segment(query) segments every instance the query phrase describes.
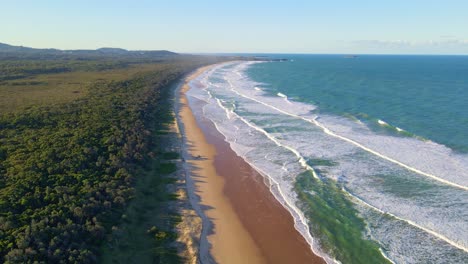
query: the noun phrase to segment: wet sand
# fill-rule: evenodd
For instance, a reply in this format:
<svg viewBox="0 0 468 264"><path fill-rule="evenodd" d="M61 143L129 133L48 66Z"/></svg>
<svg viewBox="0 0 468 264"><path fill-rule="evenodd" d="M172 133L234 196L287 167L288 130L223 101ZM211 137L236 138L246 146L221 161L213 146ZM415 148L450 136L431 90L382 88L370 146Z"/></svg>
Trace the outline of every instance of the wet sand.
<svg viewBox="0 0 468 264"><path fill-rule="evenodd" d="M190 87L186 84L209 67L200 69L186 78L178 97L178 114L185 140L186 153L185 157L190 174L191 181L187 181L189 186L195 195L192 201L198 203L197 208L203 222L203 229L200 244L200 259L204 262L231 263L324 263L323 259L313 254L305 240L294 227L294 222L292 217L273 196L263 181L263 177L233 151L212 123L201 115L201 109L205 103L198 100L190 100L190 108L185 93Z"/></svg>

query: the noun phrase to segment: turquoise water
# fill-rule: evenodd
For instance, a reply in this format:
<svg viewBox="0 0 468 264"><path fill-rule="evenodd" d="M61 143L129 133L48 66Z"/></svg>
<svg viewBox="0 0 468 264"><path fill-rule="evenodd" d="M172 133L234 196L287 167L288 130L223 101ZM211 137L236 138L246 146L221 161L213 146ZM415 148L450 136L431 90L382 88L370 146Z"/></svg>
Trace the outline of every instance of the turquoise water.
<svg viewBox="0 0 468 264"><path fill-rule="evenodd" d="M468 56L360 56L352 59L337 55L284 55L293 62L257 64L249 69L248 74L253 80L265 83L265 87L268 91L285 93L291 98L317 105L321 111L367 117L373 119L380 119L418 135L461 151L468 152Z"/></svg>
<svg viewBox="0 0 468 264"><path fill-rule="evenodd" d="M291 55L291 62L269 62L265 63L233 62L218 66L199 77L188 94L189 98L197 98L207 102L202 113L215 124L234 150L264 176L273 194L295 218L295 227L304 237L315 253L325 258L328 263L468 263L468 135L468 57L398 56L360 56L352 59L336 55Z"/></svg>

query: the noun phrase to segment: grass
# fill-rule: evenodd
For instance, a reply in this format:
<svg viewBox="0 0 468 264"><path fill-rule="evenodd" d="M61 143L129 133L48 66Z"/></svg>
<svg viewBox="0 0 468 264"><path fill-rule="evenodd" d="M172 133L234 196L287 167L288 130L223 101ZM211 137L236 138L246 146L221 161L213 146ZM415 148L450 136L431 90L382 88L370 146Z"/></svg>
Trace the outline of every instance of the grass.
<svg viewBox="0 0 468 264"><path fill-rule="evenodd" d="M41 106L67 103L86 96L91 85L97 82L109 82L126 80L137 74L141 74L145 72L161 70L165 64L148 63L150 64L138 64L130 66L127 68L114 69L98 71L79 71L60 73L55 73L34 75L19 79L4 81L0 82L0 113L19 111L34 106Z"/></svg>

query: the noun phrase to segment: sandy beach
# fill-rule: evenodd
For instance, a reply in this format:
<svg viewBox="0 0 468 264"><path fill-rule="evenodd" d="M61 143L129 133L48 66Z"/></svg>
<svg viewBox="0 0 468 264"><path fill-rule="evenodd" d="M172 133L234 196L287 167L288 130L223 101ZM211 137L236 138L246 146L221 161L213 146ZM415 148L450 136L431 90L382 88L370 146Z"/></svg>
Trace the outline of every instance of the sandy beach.
<svg viewBox="0 0 468 264"><path fill-rule="evenodd" d="M233 151L211 122L203 117L200 113L204 103L195 99L188 101L185 92L189 89L188 82L212 66L208 66L199 69L186 78L181 88L178 92L178 118L185 144L184 158L188 172L187 181L189 196L195 209L202 219L203 225L199 248L199 258L204 263L325 263L321 258L313 254L309 246L304 239L294 228L293 218L272 195L263 181L263 177Z"/></svg>

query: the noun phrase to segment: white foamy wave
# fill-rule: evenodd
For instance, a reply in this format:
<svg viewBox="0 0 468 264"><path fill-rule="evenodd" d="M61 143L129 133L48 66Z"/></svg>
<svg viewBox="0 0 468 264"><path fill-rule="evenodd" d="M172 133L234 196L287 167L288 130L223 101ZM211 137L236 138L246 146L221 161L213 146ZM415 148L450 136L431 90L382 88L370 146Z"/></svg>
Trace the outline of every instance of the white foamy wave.
<svg viewBox="0 0 468 264"><path fill-rule="evenodd" d="M386 127L390 127L395 129L396 131L401 132L405 132L405 130L395 126L393 126L386 122L380 119L378 119L377 123L382 126Z"/></svg>
<svg viewBox="0 0 468 264"><path fill-rule="evenodd" d="M443 176L433 174L407 164L405 159L400 156L395 157L387 156L381 153L381 149L373 149L351 138L355 136L360 136L358 133L349 135L351 137L346 137L333 131L318 121L318 116L308 116L309 112L304 112L300 114L296 113L294 109L290 110L272 102L268 102L268 97L259 98L240 92L238 88L228 79L227 80L230 86L231 90L240 96L254 101L270 108L273 110L295 118L301 119L322 129L327 134L352 144L370 153L388 161L389 161L416 173L430 178L451 186L467 190L468 177L464 177L463 175L468 175L468 171L458 170L461 173L455 175L448 173L442 173ZM382 138L392 138L387 136L378 136ZM295 103L296 104L301 105L301 103ZM456 165L453 169L457 169ZM468 168L468 161L466 165ZM424 164L418 163L420 165Z"/></svg>
<svg viewBox="0 0 468 264"><path fill-rule="evenodd" d="M246 95L252 98L261 98L266 102L278 106L278 108L290 111L298 115L305 115L310 114L310 112L316 109L316 106L308 104L296 102L291 105L284 105L284 100L278 97L268 96L264 93L262 93L256 89L252 90L252 87L257 87L257 85L261 85L261 83L257 83L252 81L241 74L242 78L239 78L239 72L243 72L251 65L260 62L239 63L234 71L230 70L225 70L223 76L224 80L232 86L232 81L236 81L236 90L241 92ZM227 88L222 86L216 86L211 90L215 91L219 90L223 91Z"/></svg>
<svg viewBox="0 0 468 264"><path fill-rule="evenodd" d="M272 193L291 213L295 219L297 228L316 252L321 252L308 231L307 223L302 214L295 206L297 198L293 190L294 177L305 170L314 170L307 164L306 159L322 159L335 161L337 164L331 167L320 165L315 167L323 169L323 175L338 181L363 202L362 214L372 209L381 215L390 215L394 219L386 222L390 227L406 224L405 231L408 242L402 243L393 237L387 237L382 234L384 227L372 227L369 232L382 244L388 246L383 254L387 254L393 259L413 264L412 257L403 252L417 252L422 255L438 254L443 255L444 250L452 252L449 246L465 252L468 244L466 218L468 196L466 190L468 167L468 156L454 153L447 147L428 141L423 141L413 138L393 137L374 133L363 123L341 117L322 115L318 117L314 112L315 106L297 102L286 105L281 97L269 96L255 88L259 84L252 81L243 73L250 63L234 63L229 65L229 69L220 67L197 80L202 84L201 89L192 89L208 95L194 95L209 99L204 109L204 115L214 122L217 128L226 138L234 150L269 180ZM431 248L429 244L417 249L412 248L420 243L417 239L424 234L433 240L442 241L439 248ZM397 180L402 182L402 186L392 190L392 184L386 183ZM399 189L414 185L410 196ZM210 73L221 81L211 81ZM373 223L371 218L365 222ZM397 225L394 221L402 222ZM389 126L386 122L379 120Z"/></svg>
<svg viewBox="0 0 468 264"><path fill-rule="evenodd" d="M249 164L266 178L270 186L270 190L276 199L290 212L294 219L295 223L295 227L310 245L314 253L324 258L327 263L338 263L321 251L317 242L310 234L306 219L300 210L296 206L297 198L293 189L294 177L308 168L313 171L313 169L307 165L305 159L292 149L287 146L281 144L278 140L273 137L268 138L269 134L265 131L247 121L245 118L239 116L231 109L227 106L229 100L217 98L213 96L220 96L217 92L220 87L212 86L210 90L205 92L213 94L203 108L203 114L212 121L219 132L224 135L225 139L236 153L245 159ZM258 148L258 142L262 142L262 149ZM193 95L197 96L196 92L188 94L189 96ZM203 89L193 89L203 93ZM274 155L265 155L265 153L274 153ZM235 73L239 77L242 75ZM300 106L297 110L302 110ZM267 137L267 142L263 139Z"/></svg>
<svg viewBox="0 0 468 264"><path fill-rule="evenodd" d="M368 203L359 197L350 193L350 192L343 188L344 193L345 192L352 197L353 197L354 201L363 205L382 214L383 215L387 215L404 222L429 234L430 234L438 239L442 240L457 248L462 250L466 252L468 252L468 248L466 245L460 244L443 235L425 227L420 225L413 221L406 219L404 219L393 214L391 212L385 211L374 206Z"/></svg>
<svg viewBox="0 0 468 264"><path fill-rule="evenodd" d="M459 249L425 232L420 230L412 225L408 225L406 221L401 221L394 218L383 215L379 212L358 203L357 206L368 224L371 228L371 237L375 240L379 241L386 250L387 257L391 259L396 263L466 263L466 254L460 253ZM389 239L389 236L397 238L395 239Z"/></svg>
<svg viewBox="0 0 468 264"><path fill-rule="evenodd" d="M215 124L218 130L226 137L227 141L238 154L243 154L243 156L252 166L269 180L270 184L270 189L276 198L291 214L295 220L295 227L306 239L311 245L315 253L319 254L328 260L328 257L319 251L317 243L312 237L309 232L307 221L301 211L295 205L297 201L296 195L292 190L292 181L285 181L284 176L293 176L302 172L301 168L297 168L297 164L296 160L285 161L291 158L289 155L275 155L273 159L267 158L268 154L264 156L268 163L250 162L249 156L249 152L243 152L238 150L239 145L234 145L230 143L234 141L237 142L239 138L232 140L233 135L229 132L232 130L220 126L226 124L219 116L211 119ZM224 110L227 119L232 121L232 114L238 120L244 123L247 127L253 129L248 134L255 136L253 132L257 132L265 136L278 147L282 148L294 154L297 158L302 168L311 171L316 178L317 176L314 170L308 165L303 157L296 151L290 147L282 144L275 138L262 129L254 125L245 119L234 113L228 109L223 105L221 100L215 99L220 109ZM281 170L287 174L280 173L276 175L272 174L269 170L273 164L278 164L278 161L284 161L281 165ZM247 145L256 145L257 140L249 142L243 139L243 143ZM331 258L329 261L335 263ZM254 147L249 149L252 151ZM220 111L215 112L220 113Z"/></svg>
<svg viewBox="0 0 468 264"><path fill-rule="evenodd" d="M288 98L285 94L281 93L277 93L278 96L284 98L284 99L288 104L292 104L288 99Z"/></svg>
<svg viewBox="0 0 468 264"><path fill-rule="evenodd" d="M461 189L468 190L468 156L457 154L447 147L430 141L423 141L413 138L406 138L389 136L376 134L363 124L359 125L344 118L329 116L322 116L320 120L323 125L331 132L343 139L351 142L376 155L392 162L409 170Z"/></svg>
<svg viewBox="0 0 468 264"><path fill-rule="evenodd" d="M403 206L399 205L400 202L395 204L392 209L394 209L399 206L400 213L405 217L407 217L410 219L415 217L412 214L412 210L414 210L414 204L410 203L413 206L409 206L406 212L402 210ZM445 227L439 224L445 222L440 222L434 226L443 230L443 232L447 233L458 240L463 241L463 237L460 237L460 232L451 232L458 229L447 230L443 228ZM463 249L467 248L464 245L465 242L461 242L461 244L459 244L452 242L454 245L458 245L459 248ZM350 164L352 167L345 170L349 172L354 170L355 164L354 163ZM380 197L377 199L372 200L379 201L389 201L384 197ZM425 217L418 217L419 221L424 220ZM434 225L434 223L425 223L429 226ZM429 217L428 219L438 219L434 217L436 216L432 216L432 218ZM327 134L334 135L329 130ZM408 223L413 223L413 220L408 220ZM459 223L458 226L462 228L464 226ZM341 172L337 172L336 175L341 175ZM438 234L441 237L445 237L443 234ZM429 230L431 229L425 228L421 228L424 230ZM323 126L318 123L321 128L323 129ZM378 161L374 161L374 164L377 164ZM408 204L408 202L403 202L403 204ZM436 234L433 230L431 234ZM452 240L446 239L447 242ZM328 139L327 142L330 142L330 139ZM370 167L366 170L371 170ZM371 191L367 193L372 193ZM399 219L404 219L400 217ZM420 216L424 216L423 214ZM393 204L395 203L388 203ZM384 167L384 165L381 166ZM423 211L425 210L420 210Z"/></svg>
<svg viewBox="0 0 468 264"><path fill-rule="evenodd" d="M384 121L379 119L377 122L378 122L378 124L385 126L386 126L390 125L388 123Z"/></svg>
<svg viewBox="0 0 468 264"><path fill-rule="evenodd" d="M232 89L230 90L243 97L254 101L283 114L298 118L310 123L322 129L326 134L349 143L360 148L361 149L370 153L375 156L384 160L395 164L403 168L438 181L445 184L462 189L466 189L466 187L431 174L410 166L395 159L387 156L356 141L347 137L341 136L346 132L355 132L350 126L340 125L339 128L341 129L339 134L323 125L323 121L319 122L316 116L313 119L297 115L284 110L274 105L262 101L263 98L253 98L239 92L232 80L227 80ZM454 230L456 229L448 230L440 223L429 222L428 225L434 225L457 240L467 240L462 235L460 238L460 233ZM405 217L414 218L410 210L404 212L400 210ZM409 139L415 142L422 142L414 139ZM387 136L380 136L387 138L392 138ZM420 216L419 221L423 220ZM303 137L309 139L311 137ZM375 199L375 201L379 201L379 199ZM381 199L386 197L380 197ZM401 139L399 138L393 138L396 139ZM384 167L388 165L383 165Z"/></svg>
<svg viewBox="0 0 468 264"><path fill-rule="evenodd" d="M277 93L278 96L284 98L288 99L287 98L287 96L285 94L281 93Z"/></svg>
<svg viewBox="0 0 468 264"><path fill-rule="evenodd" d="M280 141L270 134L263 129L253 124L244 118L236 114L231 110L227 109L226 107L222 105L221 100L217 99L216 99L218 104L221 108L225 110L227 118L229 119L233 116L234 116L239 119L247 125L257 131L263 134L269 139L274 142L277 146L281 147L289 151L294 154L297 158L299 163L304 169L308 170L312 173L314 177L318 179L318 177L313 168L308 165L305 159L298 151L291 147L287 145L280 143ZM288 171L283 164L282 170Z"/></svg>

